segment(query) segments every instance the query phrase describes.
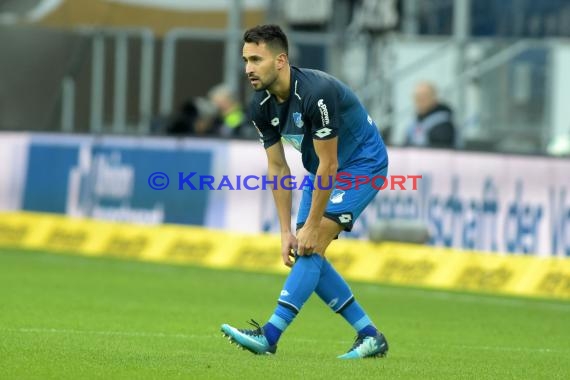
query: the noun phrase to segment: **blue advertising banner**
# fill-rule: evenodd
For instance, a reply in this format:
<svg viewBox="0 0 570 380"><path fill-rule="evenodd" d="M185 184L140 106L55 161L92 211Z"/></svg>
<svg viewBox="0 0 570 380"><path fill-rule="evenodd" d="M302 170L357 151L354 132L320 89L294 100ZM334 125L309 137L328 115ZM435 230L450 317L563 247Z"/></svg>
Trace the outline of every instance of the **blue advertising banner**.
<svg viewBox="0 0 570 380"><path fill-rule="evenodd" d="M212 171L212 151L192 149L174 149L150 147L124 146L117 144L93 144L80 142L61 145L38 142L32 142L29 147L28 168L23 203L23 210L45 212L62 213L74 216L149 224L168 223L204 225L206 217L210 192L206 189L179 189L177 174L193 172L208 174Z"/></svg>

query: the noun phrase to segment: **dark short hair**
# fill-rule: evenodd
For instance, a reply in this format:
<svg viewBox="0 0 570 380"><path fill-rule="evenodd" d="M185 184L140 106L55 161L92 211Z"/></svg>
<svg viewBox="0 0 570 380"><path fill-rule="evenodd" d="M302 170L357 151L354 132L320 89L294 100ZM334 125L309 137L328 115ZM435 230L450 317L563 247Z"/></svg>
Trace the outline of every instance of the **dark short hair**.
<svg viewBox="0 0 570 380"><path fill-rule="evenodd" d="M271 24L267 24L265 25L259 25L247 30L244 34L243 38L245 43L254 43L258 45L261 43L266 43L271 49L283 51L288 54L288 41L286 36L280 26Z"/></svg>

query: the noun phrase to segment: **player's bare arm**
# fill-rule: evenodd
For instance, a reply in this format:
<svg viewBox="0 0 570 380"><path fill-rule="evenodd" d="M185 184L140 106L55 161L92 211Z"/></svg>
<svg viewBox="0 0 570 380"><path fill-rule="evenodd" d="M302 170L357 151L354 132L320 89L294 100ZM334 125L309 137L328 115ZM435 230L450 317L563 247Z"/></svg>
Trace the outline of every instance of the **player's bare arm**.
<svg viewBox="0 0 570 380"><path fill-rule="evenodd" d="M284 264L290 267L293 265L292 256L292 249L296 249L296 240L291 231L291 215L292 201L291 190L286 189L281 186L276 186L272 191L280 222L282 247L281 252ZM268 161L268 174L269 178L277 177L277 183L281 185L281 178L290 175L290 169L286 160L282 143L279 142L266 149ZM285 183L286 186L290 185Z"/></svg>
<svg viewBox="0 0 570 380"><path fill-rule="evenodd" d="M315 248L321 248L315 253L324 254L325 242L320 240L319 234L322 220L330 195L332 191L332 187L329 181L333 181L337 173L338 165L337 151L338 137L326 140L313 140L315 151L319 159L319 165L316 173L315 188L312 197L312 202L309 215L304 225L298 232L297 236L298 254L301 255L310 254L315 251ZM330 240L328 236L322 236L327 241L326 246Z"/></svg>

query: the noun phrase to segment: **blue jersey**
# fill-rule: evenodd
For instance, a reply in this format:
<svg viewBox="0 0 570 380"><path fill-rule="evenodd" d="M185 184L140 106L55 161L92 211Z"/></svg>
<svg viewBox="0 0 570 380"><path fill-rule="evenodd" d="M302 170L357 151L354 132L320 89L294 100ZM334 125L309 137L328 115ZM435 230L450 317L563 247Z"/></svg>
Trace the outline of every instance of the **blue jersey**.
<svg viewBox="0 0 570 380"><path fill-rule="evenodd" d="M319 164L319 160L314 148L313 140L324 140L338 137L338 172L356 166L369 168L372 170L384 168L388 163L386 148L375 124L352 90L336 78L321 71L298 68L291 66L291 88L289 97L284 103L278 103L275 97L267 91L256 92L249 107L250 118L257 129L265 149L284 139L301 152L303 165L311 173L315 174Z"/></svg>

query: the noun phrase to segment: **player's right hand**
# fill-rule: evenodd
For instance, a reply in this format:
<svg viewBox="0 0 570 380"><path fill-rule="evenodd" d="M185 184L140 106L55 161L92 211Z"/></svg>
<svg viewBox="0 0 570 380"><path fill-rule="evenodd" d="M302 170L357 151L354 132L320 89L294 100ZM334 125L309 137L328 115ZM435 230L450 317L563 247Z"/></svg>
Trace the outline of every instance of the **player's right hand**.
<svg viewBox="0 0 570 380"><path fill-rule="evenodd" d="M296 251L297 247L297 241L294 235L290 233L282 233L281 237L282 243L282 250L281 252L283 261L286 266L291 267L293 266L294 262L293 260L295 256L294 252Z"/></svg>

